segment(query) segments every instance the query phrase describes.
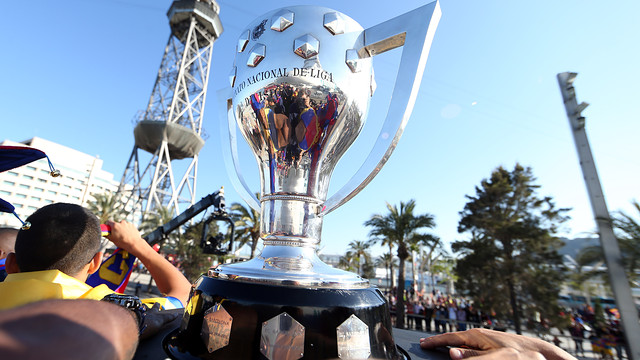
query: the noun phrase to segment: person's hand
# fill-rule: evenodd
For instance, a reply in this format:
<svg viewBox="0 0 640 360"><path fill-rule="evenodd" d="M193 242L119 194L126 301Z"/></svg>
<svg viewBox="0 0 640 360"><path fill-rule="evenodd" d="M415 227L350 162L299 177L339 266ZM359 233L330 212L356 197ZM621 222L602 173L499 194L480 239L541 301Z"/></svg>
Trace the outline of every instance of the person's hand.
<svg viewBox="0 0 640 360"><path fill-rule="evenodd" d="M478 356L473 358L473 360L501 360L505 359L510 360L545 360L545 357L541 353L534 351L519 352L519 351L512 348L504 348L492 351L483 355ZM454 359L460 359L465 357L454 358L452 355L451 357ZM469 355L470 351L467 355Z"/></svg>
<svg viewBox="0 0 640 360"><path fill-rule="evenodd" d="M448 346L452 347L449 352L451 358L455 360L473 357L479 357L482 359L497 359L505 357L516 359L540 359L537 353L546 359L570 359L575 360L575 358L556 346L539 339L514 334L479 328L465 331L442 334L427 338L420 339L420 346L425 349L434 349Z"/></svg>
<svg viewBox="0 0 640 360"><path fill-rule="evenodd" d="M135 256L136 254L136 247L143 243L147 243L142 238L137 228L133 224L123 220L119 222L109 220L105 223L111 227L111 233L106 237L118 247L129 252Z"/></svg>
<svg viewBox="0 0 640 360"><path fill-rule="evenodd" d="M140 335L140 340L144 340L149 338L153 336L159 332L164 326L170 323L183 314L177 311L169 311L161 310L161 307L159 303L155 303L152 307L146 311L144 323L145 327L143 331Z"/></svg>

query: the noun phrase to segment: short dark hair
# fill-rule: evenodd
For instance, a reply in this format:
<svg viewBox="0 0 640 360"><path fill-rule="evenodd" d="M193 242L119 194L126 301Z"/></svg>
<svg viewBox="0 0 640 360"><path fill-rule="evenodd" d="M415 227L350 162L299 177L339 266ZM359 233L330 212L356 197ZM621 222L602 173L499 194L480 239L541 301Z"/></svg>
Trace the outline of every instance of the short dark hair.
<svg viewBox="0 0 640 360"><path fill-rule="evenodd" d="M101 234L99 219L88 210L78 205L66 203L55 203L42 207L26 219L31 225L30 229L18 231L15 247L17 265L21 272L48 270L58 270L70 276L76 275L93 257L100 249Z"/></svg>

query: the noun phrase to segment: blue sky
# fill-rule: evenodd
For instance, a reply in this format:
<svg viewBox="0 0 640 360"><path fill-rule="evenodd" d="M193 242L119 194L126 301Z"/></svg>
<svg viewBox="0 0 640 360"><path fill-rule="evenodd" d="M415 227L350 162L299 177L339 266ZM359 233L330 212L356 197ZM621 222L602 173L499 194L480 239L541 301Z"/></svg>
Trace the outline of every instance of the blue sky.
<svg viewBox="0 0 640 360"><path fill-rule="evenodd" d="M552 196L558 206L573 208L561 236L582 236L596 229L555 74L569 70L580 73L575 83L578 100L592 104L585 111L587 131L609 209L631 212L630 201L640 198L640 145L638 138L640 123L637 108L640 54L638 47L640 2L628 0L611 3L572 0L549 2L442 0L441 5L443 15L434 40L414 112L397 149L383 170L361 194L325 218L322 247L325 253L343 253L351 240L367 240L368 230L362 225L373 213L385 213L385 202L397 203L415 198L418 211L435 215L437 226L432 232L449 242L466 238L456 231L459 214L473 189L499 165L512 169L516 162L532 167L542 194ZM169 34L166 12L172 1L145 0L57 1L34 0L4 3L5 16L0 25L0 110L1 138L20 141L39 136L105 159L105 169L120 179L133 146L133 117L146 106ZM223 1L219 1L224 32L215 45L204 124L209 137L201 153L198 180L199 197L225 185L228 203L240 202L225 172L218 140L217 90L227 85L237 38L247 23L269 10L290 5L313 4L317 1ZM376 125L385 114L399 56L397 50L373 59L378 89L372 103L367 127L334 172L330 193L335 191L348 179L366 155L377 134ZM320 3L349 15L366 28L425 4L429 1L330 1ZM246 155L245 163L257 191L258 182L252 157Z"/></svg>

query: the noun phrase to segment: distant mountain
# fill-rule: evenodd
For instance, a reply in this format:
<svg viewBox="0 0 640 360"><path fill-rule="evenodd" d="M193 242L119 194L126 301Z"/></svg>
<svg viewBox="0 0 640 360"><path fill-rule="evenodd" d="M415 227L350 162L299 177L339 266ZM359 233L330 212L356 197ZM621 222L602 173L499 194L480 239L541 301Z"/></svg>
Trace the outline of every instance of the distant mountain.
<svg viewBox="0 0 640 360"><path fill-rule="evenodd" d="M575 259L577 255L581 249L590 246L599 245L600 243L599 238L577 238L573 239L561 238L565 243L564 247L560 248L558 252L562 255L568 255Z"/></svg>

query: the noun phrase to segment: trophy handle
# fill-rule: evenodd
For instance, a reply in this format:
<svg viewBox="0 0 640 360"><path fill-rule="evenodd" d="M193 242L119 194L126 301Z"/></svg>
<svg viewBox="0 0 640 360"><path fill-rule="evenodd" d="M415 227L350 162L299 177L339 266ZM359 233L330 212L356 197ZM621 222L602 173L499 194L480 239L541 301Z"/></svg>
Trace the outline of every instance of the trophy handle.
<svg viewBox="0 0 640 360"><path fill-rule="evenodd" d="M352 198L371 182L388 160L395 148L402 134L413 109L419 89L431 44L441 15L440 3L436 1L365 30L364 34L365 46L357 51L360 57L367 57L374 56L395 48L403 46L401 59L391 101L385 121L372 150L360 168L346 184L326 201L319 215L324 216L337 208Z"/></svg>
<svg viewBox="0 0 640 360"><path fill-rule="evenodd" d="M260 203L247 184L243 176L239 165L237 149L237 128L233 116L233 109L231 97L232 88L223 88L217 92L219 105L220 127L220 134L223 158L228 176L237 192L247 204L255 210L259 212L261 211Z"/></svg>

